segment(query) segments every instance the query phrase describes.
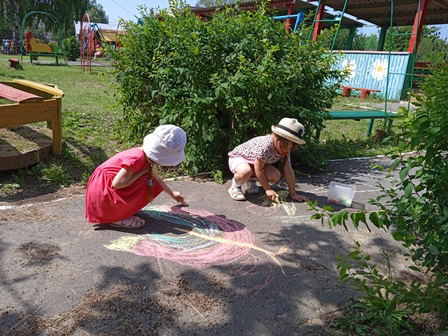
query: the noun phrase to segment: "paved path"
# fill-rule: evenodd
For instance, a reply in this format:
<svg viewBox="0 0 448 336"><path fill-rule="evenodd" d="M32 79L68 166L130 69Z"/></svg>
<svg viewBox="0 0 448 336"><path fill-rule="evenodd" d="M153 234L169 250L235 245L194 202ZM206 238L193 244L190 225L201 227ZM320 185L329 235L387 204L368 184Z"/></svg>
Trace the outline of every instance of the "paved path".
<svg viewBox="0 0 448 336"><path fill-rule="evenodd" d="M337 255L348 253L354 241L358 241L371 253L373 261L381 263L381 248L390 253L394 272L403 272L403 260L399 259L401 248L386 233L373 229L371 233L364 229L345 232L342 228L330 229L313 220L305 204L286 201L280 205L264 205L262 195L252 196L245 202L233 202L226 191L229 184L221 185L207 181L184 180L168 182L174 190L179 190L187 197L190 207L178 207L164 193L140 214L147 220L147 227L137 232L126 232L105 227L92 228L84 219L84 193L80 192L47 202L36 199L20 203L0 203L0 298L0 334L27 335L48 333L74 335L324 335L323 329L328 318L337 314L354 293L338 281ZM355 203L373 209L366 201L378 193L377 181L390 185L383 172L370 169L372 163L390 165L389 159L377 159L334 162L330 173L313 176L297 176L297 188L313 200L318 200L320 208L325 204L329 181L339 181L356 185Z"/></svg>
<svg viewBox="0 0 448 336"><path fill-rule="evenodd" d="M61 58L60 60L59 58L59 64L65 64L73 66L80 66L82 62L76 61L65 61ZM42 64L55 64L55 60L35 60L37 61L33 61L33 64L37 65ZM112 64L109 62L98 62L92 61L90 65L96 67L94 66L105 67L109 66ZM29 57L25 56L27 57L26 60L24 56L24 58L21 62L30 64ZM10 58L16 58L20 59L20 55L11 55L12 57ZM8 62L8 59L2 58L0 58L0 61L4 61Z"/></svg>
<svg viewBox="0 0 448 336"><path fill-rule="evenodd" d="M360 101L360 103L358 104L344 103L344 105L352 107L356 107L359 109L364 109L383 110L383 112L385 108L385 104L384 102L378 103L372 102ZM417 107L411 103L410 106L408 102L409 101L402 101L398 102L390 101L387 104L387 111L390 112L398 112L399 108L403 107L407 109L409 108L412 112L413 111L417 109Z"/></svg>

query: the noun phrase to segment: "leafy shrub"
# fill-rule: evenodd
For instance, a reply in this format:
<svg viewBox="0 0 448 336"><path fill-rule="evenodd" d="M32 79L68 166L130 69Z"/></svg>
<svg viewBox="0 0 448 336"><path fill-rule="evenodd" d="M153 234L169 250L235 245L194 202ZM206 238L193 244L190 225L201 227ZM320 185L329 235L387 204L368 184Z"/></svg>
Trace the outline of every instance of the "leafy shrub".
<svg viewBox="0 0 448 336"><path fill-rule="evenodd" d="M120 130L124 139L140 142L144 135L160 124L171 123L183 127L188 135L185 166L190 172L209 170L216 171L225 167L228 151L238 144L255 136L271 133L270 127L284 117L295 117L305 125L308 138L314 128L321 127L339 85L342 75L339 71L331 71L336 56L327 52L318 44L306 44L307 33L288 34L281 23L273 20L272 15L263 7L253 12L244 12L237 9L228 9L214 15L210 22L202 21L188 10L176 11L175 17L162 12L160 18L142 14L142 24L129 24L122 48L113 55L115 59L117 92L123 111ZM328 84L331 79L334 84Z"/></svg>
<svg viewBox="0 0 448 336"><path fill-rule="evenodd" d="M65 56L66 60L71 61L76 61L80 54L80 44L78 40L73 36L70 37L65 39L64 38L62 48L64 56Z"/></svg>
<svg viewBox="0 0 448 336"><path fill-rule="evenodd" d="M342 225L347 229L347 220L351 219L355 227L370 223L388 232L407 249L414 264L409 267L409 272L417 275L409 285L389 275L382 275L375 266L370 263L370 257L362 252L358 243L348 259L341 257L338 267L340 271L340 281L352 283L366 295L362 300L364 310L375 310L382 323L387 335L409 334L404 330L413 328L409 323L409 313L434 313L438 315L442 326L448 327L448 158L448 87L446 83L448 76L448 65L435 69L423 86L424 96L418 98L418 110L414 113L406 113L404 136L411 148L417 151L416 155L398 157L389 170L400 168L399 178L390 189L382 188L381 194L369 202L379 207L379 211L372 212L367 216L367 212L356 212L349 215L347 209L335 214L330 206L320 213L315 204L308 203L317 213L312 216L323 221L328 214L329 226ZM407 314L408 319L402 319L403 311Z"/></svg>

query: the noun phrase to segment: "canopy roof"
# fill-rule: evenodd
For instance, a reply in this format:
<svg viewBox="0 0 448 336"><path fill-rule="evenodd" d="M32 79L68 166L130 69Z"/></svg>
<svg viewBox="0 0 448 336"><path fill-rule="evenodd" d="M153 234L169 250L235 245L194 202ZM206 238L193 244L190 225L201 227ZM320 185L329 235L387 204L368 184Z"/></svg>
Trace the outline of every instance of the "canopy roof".
<svg viewBox="0 0 448 336"><path fill-rule="evenodd" d="M391 0L348 0L345 13L352 15L359 19L361 19L382 27L386 27L390 26L391 5ZM393 26L410 26L414 24L414 20L417 12L419 0L394 0ZM424 20L424 25L441 24L448 24L448 0L428 0L428 6ZM342 11L345 1L343 0L326 0L324 5L334 8L335 10ZM420 0L421 4L424 1Z"/></svg>
<svg viewBox="0 0 448 336"><path fill-rule="evenodd" d="M289 5L294 5L295 10L294 11L295 14L299 12L307 12L312 10L316 10L316 6L307 2L298 0L273 0L267 4L268 7L272 7L278 10L280 15L286 14L287 9ZM208 7L204 8L200 7L190 7L191 11L198 15L205 17L209 17L217 10L221 10L224 6L217 6L213 7ZM245 1L239 5L239 8L243 10L255 10L260 1ZM348 26L353 25L359 27L363 26L363 24L355 20L351 19L345 16L342 21L342 26ZM326 12L324 16L325 19L330 19L335 16ZM335 23L327 23L323 23L323 27L326 28L334 24Z"/></svg>
<svg viewBox="0 0 448 336"><path fill-rule="evenodd" d="M101 32L106 42L110 43L112 42L116 42L117 40L118 35L124 35L125 33L125 32L120 30L120 31L108 29L102 29Z"/></svg>

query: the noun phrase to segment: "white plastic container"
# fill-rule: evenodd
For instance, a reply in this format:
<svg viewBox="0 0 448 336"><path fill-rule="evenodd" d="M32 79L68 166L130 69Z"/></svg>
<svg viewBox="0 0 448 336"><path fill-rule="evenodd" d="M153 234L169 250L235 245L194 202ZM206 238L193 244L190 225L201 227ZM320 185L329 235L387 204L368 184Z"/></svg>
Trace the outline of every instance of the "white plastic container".
<svg viewBox="0 0 448 336"><path fill-rule="evenodd" d="M347 207L351 206L355 193L355 186L345 184L332 181L330 183L327 201L331 203Z"/></svg>

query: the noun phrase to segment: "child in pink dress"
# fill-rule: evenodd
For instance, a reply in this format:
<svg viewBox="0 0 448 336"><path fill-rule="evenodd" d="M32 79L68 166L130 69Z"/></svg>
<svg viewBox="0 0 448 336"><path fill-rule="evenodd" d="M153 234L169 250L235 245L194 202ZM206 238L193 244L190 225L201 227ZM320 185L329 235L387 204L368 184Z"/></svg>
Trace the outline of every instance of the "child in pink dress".
<svg viewBox="0 0 448 336"><path fill-rule="evenodd" d="M238 201L243 201L247 199L241 189L243 184L247 183L247 194L255 194L259 192L256 182L256 178L265 190L266 194L271 201L279 202L279 196L271 187L269 182L278 182L281 177L281 172L271 164L283 159L282 169L289 189L291 199L301 202L308 201L308 198L302 195L297 195L295 188L295 174L290 162L290 151L298 146L307 143L302 139L304 131L304 126L295 119L287 118L283 118L277 126L272 126L272 134L270 135L256 137L238 146L229 153L229 167L234 176L229 192L231 198Z"/></svg>
<svg viewBox="0 0 448 336"><path fill-rule="evenodd" d="M154 165L169 166L176 166L185 159L184 148L186 144L186 133L180 128L173 125L163 125L156 128L152 134L147 135L144 139L143 147L133 148L119 153L109 159L96 168L89 180L86 193L86 217L90 223L109 224L113 227L129 229L141 229L145 224L144 219L133 215L144 207L163 191L164 191L180 204L187 205L184 198L178 191L172 191L158 175L153 170Z"/></svg>

